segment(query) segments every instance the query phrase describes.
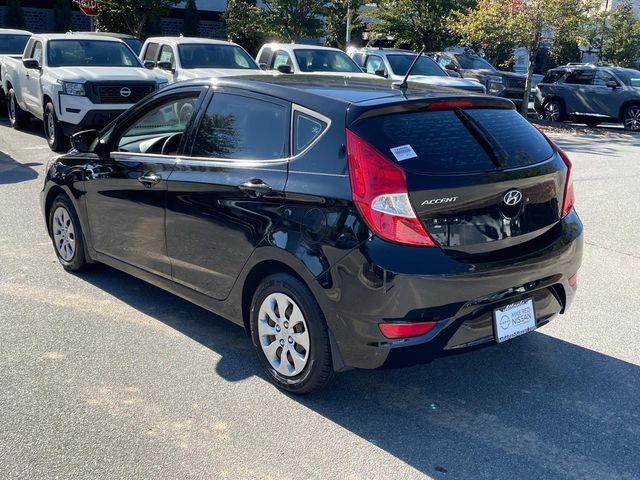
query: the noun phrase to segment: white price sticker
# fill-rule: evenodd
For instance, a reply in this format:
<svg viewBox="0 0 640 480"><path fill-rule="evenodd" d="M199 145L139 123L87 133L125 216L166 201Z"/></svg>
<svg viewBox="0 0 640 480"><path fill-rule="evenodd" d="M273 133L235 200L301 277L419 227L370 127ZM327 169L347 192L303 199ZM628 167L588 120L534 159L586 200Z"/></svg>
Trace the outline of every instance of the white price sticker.
<svg viewBox="0 0 640 480"><path fill-rule="evenodd" d="M417 157L417 155L411 146L412 145L404 145L396 147L390 149L394 156L395 156L396 160L401 161L406 160Z"/></svg>

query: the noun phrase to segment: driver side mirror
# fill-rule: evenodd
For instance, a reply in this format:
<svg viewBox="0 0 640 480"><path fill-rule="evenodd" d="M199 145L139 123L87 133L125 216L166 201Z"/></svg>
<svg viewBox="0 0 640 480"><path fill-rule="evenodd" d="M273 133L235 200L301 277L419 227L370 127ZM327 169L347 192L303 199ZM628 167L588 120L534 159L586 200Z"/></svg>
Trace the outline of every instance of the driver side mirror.
<svg viewBox="0 0 640 480"><path fill-rule="evenodd" d="M165 61L161 61L163 62L157 62L156 66L161 69L172 73L176 72L171 62Z"/></svg>
<svg viewBox="0 0 640 480"><path fill-rule="evenodd" d="M144 68L152 70L153 69L156 67L156 62L155 62L151 60L145 60L143 63Z"/></svg>
<svg viewBox="0 0 640 480"><path fill-rule="evenodd" d="M618 88L619 85L618 84L616 81L608 81L606 84L607 87L614 89Z"/></svg>
<svg viewBox="0 0 640 480"><path fill-rule="evenodd" d="M375 75L380 77L387 78L387 75L384 69L379 69L374 71Z"/></svg>
<svg viewBox="0 0 640 480"><path fill-rule="evenodd" d="M82 131L75 134L70 137L70 140L72 148L81 153L94 153L100 139L99 130L85 130L87 131Z"/></svg>
<svg viewBox="0 0 640 480"><path fill-rule="evenodd" d="M445 65L445 69L455 72L458 72L458 67L452 63L449 63Z"/></svg>
<svg viewBox="0 0 640 480"><path fill-rule="evenodd" d="M290 74L292 73L291 66L284 64L277 66L277 70L281 73Z"/></svg>
<svg viewBox="0 0 640 480"><path fill-rule="evenodd" d="M29 59L23 59L23 65L28 69L40 69L40 65L37 59L31 58L27 58Z"/></svg>

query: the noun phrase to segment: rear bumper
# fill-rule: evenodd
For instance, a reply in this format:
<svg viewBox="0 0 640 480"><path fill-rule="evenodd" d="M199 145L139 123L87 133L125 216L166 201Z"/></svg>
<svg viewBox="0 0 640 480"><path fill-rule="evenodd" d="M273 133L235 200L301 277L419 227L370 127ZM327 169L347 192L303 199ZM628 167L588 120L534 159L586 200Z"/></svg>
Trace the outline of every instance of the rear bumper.
<svg viewBox="0 0 640 480"><path fill-rule="evenodd" d="M363 368L397 367L427 362L436 357L484 345L494 344L493 310L526 298L533 298L538 327L545 324L558 313L564 313L572 301L576 287L569 286L568 279L578 271L582 256L582 224L573 210L569 215L544 235L548 242L531 242L509 259L494 259L480 263L453 258L438 248L421 248L391 244L376 238L366 242L331 268L329 286L321 302L343 364L348 367ZM427 334L409 339L389 340L381 334L378 325L382 321L415 322L436 320L437 326Z"/></svg>

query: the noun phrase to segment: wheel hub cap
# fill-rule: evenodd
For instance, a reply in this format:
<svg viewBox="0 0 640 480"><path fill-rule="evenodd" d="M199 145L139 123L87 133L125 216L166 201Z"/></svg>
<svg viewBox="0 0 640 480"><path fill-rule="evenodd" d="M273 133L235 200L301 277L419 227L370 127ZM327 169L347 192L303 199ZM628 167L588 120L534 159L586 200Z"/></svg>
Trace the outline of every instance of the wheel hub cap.
<svg viewBox="0 0 640 480"><path fill-rule="evenodd" d="M288 295L281 293L275 293L268 296L261 305L258 316L258 334L263 353L273 368L283 376L292 377L301 373L308 361L310 340L307 325L301 310L295 302Z"/></svg>
<svg viewBox="0 0 640 480"><path fill-rule="evenodd" d="M76 240L74 227L69 213L65 208L60 206L54 211L52 225L52 232L56 249L61 258L66 261L71 261L75 253Z"/></svg>

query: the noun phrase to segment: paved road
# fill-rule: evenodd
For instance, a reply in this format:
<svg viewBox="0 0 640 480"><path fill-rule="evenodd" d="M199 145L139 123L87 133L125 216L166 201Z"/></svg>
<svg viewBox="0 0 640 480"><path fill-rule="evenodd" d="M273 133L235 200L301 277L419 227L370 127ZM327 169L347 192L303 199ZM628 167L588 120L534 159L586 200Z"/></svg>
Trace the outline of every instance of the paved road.
<svg viewBox="0 0 640 480"><path fill-rule="evenodd" d="M50 155L36 122L31 133L13 132L0 120L0 478L121 478L398 479L402 478L467 479L640 479L640 137L613 133L593 140L579 135L558 138L574 160L578 208L588 231L584 264L579 276L580 292L571 312L540 330L506 344L404 370L372 372L352 371L341 375L333 388L314 397L296 398L280 393L263 378L246 337L237 327L152 286L105 267L78 276L65 273L58 264L45 232L38 204L43 172Z"/></svg>

